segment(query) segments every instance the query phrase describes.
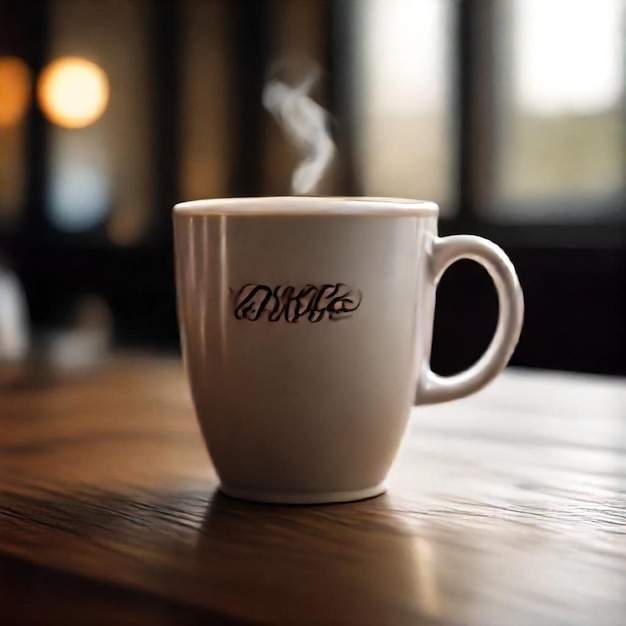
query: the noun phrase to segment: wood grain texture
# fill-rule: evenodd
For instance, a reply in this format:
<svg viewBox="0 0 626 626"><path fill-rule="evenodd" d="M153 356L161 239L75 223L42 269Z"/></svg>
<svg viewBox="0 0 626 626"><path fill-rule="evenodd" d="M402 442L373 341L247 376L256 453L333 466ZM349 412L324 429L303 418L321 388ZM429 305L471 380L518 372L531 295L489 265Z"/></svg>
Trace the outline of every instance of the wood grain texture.
<svg viewBox="0 0 626 626"><path fill-rule="evenodd" d="M0 623L139 623L152 624L209 623L502 624L623 624L626 617L626 386L623 380L510 371L485 391L465 401L416 410L385 496L354 504L307 507L265 506L236 501L216 493L216 479L196 425L181 364L175 360L122 357L88 376L34 389L18 388L0 394Z"/></svg>

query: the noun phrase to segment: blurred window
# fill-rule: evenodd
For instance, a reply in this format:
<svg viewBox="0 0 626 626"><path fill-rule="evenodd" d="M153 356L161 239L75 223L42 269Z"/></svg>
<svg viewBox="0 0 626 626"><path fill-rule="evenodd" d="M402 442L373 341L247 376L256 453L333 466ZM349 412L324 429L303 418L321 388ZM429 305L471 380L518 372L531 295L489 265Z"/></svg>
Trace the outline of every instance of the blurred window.
<svg viewBox="0 0 626 626"><path fill-rule="evenodd" d="M451 30L454 3L448 0L360 0L352 4L354 41L353 77L348 77L354 86L352 107L355 115L355 158L363 193L376 196L399 196L423 198L438 201L444 213L449 210L452 199L453 138L451 96L452 65L451 56L453 40Z"/></svg>
<svg viewBox="0 0 626 626"><path fill-rule="evenodd" d="M182 198L189 200L223 196L227 194L232 153L230 137L232 131L230 105L232 91L230 78L231 72L228 50L228 7L226 2L210 2L206 0L184 0L180 3L181 19L181 136L180 185Z"/></svg>
<svg viewBox="0 0 626 626"><path fill-rule="evenodd" d="M52 0L50 4L50 36L49 59L57 75L41 75L40 98L44 112L51 123L48 129L48 183L46 203L49 220L59 229L66 232L84 232L106 223L109 238L116 244L129 245L143 237L149 227L151 198L150 105L148 97L149 84L148 31L150 3L125 0L114 2L77 2L73 0ZM57 65L66 56L65 65Z"/></svg>
<svg viewBox="0 0 626 626"><path fill-rule="evenodd" d="M310 79L312 83L309 95L324 108L328 107L325 86L324 47L325 41L323 3L306 0L292 0L288 3L281 0L270 0L268 27L270 44L268 53L270 62L267 69L266 81L275 80L283 81L288 85L294 87ZM280 195L291 189L293 174L302 158L293 141L265 109L263 118L262 158L261 173L262 187L261 192L265 195ZM315 193L331 195L335 190L335 184L340 155L336 154L315 189Z"/></svg>
<svg viewBox="0 0 626 626"><path fill-rule="evenodd" d="M20 58L9 55L0 56L0 222L10 221L17 216L25 201L27 176L26 129L27 114L30 107L31 89L31 75L27 64Z"/></svg>
<svg viewBox="0 0 626 626"><path fill-rule="evenodd" d="M622 208L626 170L625 82L626 76L626 2L622 0L508 0L495 6L499 9L495 60L496 66L497 144L495 148L495 197L491 210L493 216L504 220L521 221L588 219L600 219Z"/></svg>

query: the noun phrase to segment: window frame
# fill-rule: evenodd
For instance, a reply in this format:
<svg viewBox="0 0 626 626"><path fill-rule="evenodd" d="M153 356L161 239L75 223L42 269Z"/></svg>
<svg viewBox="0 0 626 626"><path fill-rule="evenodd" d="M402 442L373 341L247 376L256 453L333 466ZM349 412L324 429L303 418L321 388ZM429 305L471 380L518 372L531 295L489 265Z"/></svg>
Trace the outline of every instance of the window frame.
<svg viewBox="0 0 626 626"><path fill-rule="evenodd" d="M451 75L456 123L453 129L457 159L451 196L456 201L449 214L439 218L440 235L461 233L476 234L492 239L504 248L518 268L523 287L527 294L527 323L512 365L626 375L626 192L618 210L602 219L525 221L517 223L489 217L486 209L491 201L497 155L496 132L499 119L495 51L498 23L498 0L457 0L453 9L454 67ZM463 296L472 288L472 300L484 302L493 297L491 283L477 279L470 267L451 268L443 280L438 297L438 309L444 314L434 320L433 365L445 374L467 367L477 355L459 355L464 349L454 328L459 322L450 318L444 310L464 305ZM335 37L339 53L349 50L350 28L349 10L350 0L334 4ZM486 342L491 331L482 310L464 307L465 336L481 328ZM333 73L334 92L345 97L350 68L344 64ZM361 195L363 191L353 161L345 178L347 194ZM335 110L341 124L355 132L347 104L339 98ZM569 199L564 197L560 209L566 213ZM626 145L626 108L624 114L624 136ZM579 348L576 343L582 336L584 346ZM353 142L348 141L348 152L353 149Z"/></svg>
<svg viewBox="0 0 626 626"><path fill-rule="evenodd" d="M490 218L487 212L489 206L495 206L495 164L498 157L496 134L500 118L497 87L497 38L498 20L502 18L501 8L497 0L482 0L478 2L459 0L456 13L456 54L455 107L459 112L457 134L458 175L456 180L458 203L451 215L442 218L440 222L444 230L451 232L476 232L495 239L506 246L525 247L551 247L559 249L626 249L626 184L621 196L605 218L586 218L561 221L555 219L517 222L496 217ZM564 196L551 205L566 213L573 198ZM626 155L626 110L625 106L623 132ZM626 156L624 162L624 178L626 181ZM523 210L524 202L517 205Z"/></svg>

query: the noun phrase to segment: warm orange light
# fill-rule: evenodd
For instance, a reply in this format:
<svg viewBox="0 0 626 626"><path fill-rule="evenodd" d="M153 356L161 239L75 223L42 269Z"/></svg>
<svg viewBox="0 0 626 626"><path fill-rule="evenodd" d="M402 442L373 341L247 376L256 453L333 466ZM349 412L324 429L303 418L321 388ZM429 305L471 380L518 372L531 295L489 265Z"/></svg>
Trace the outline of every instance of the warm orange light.
<svg viewBox="0 0 626 626"><path fill-rule="evenodd" d="M25 62L18 58L9 56L0 57L0 127L12 127L18 125L24 116L28 107L31 88L29 69Z"/></svg>
<svg viewBox="0 0 626 626"><path fill-rule="evenodd" d="M41 108L50 121L60 126L68 128L83 128L96 121L104 112L108 103L109 95L109 84L106 74L98 65L78 57L64 57L54 61L47 66L42 73L38 85L38 96Z"/></svg>

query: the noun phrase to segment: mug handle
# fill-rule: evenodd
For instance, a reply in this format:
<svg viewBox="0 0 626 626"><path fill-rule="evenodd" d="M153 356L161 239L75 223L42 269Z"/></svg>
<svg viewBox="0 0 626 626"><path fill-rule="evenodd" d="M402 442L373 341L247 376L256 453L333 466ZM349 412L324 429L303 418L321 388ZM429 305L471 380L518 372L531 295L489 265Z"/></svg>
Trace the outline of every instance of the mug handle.
<svg viewBox="0 0 626 626"><path fill-rule="evenodd" d="M487 270L495 286L499 304L499 313L496 330L489 346L480 359L468 369L458 374L447 377L439 376L431 370L429 359L425 360L420 377L416 397L416 404L431 404L458 399L478 391L492 381L506 366L517 344L522 326L524 307L523 295L516 272L509 258L495 243L481 237L468 235L456 235L441 238L435 237L432 242L432 248L429 254L429 273L435 289L447 267L460 259L469 259L477 262Z"/></svg>

